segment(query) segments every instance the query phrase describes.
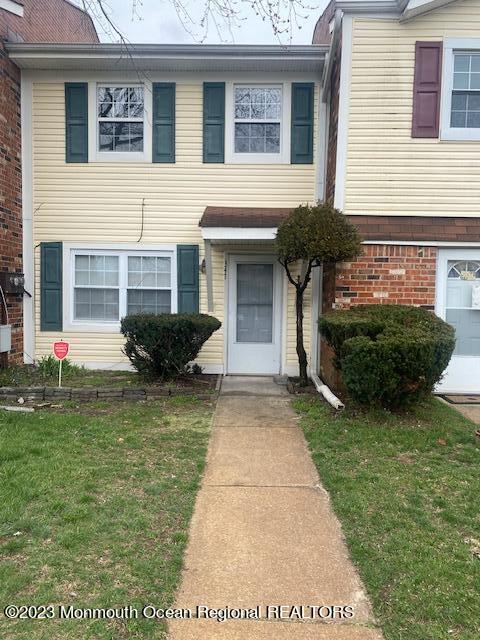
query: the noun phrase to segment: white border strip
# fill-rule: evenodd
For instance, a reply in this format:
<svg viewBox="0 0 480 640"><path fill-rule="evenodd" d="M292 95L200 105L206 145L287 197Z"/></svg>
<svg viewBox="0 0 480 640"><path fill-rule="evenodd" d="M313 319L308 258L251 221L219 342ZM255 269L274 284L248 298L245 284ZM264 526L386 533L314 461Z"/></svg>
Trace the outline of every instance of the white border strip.
<svg viewBox="0 0 480 640"><path fill-rule="evenodd" d="M204 240L266 240L270 241L275 239L277 231L277 227L267 228L246 228L224 227L201 227L202 236Z"/></svg>

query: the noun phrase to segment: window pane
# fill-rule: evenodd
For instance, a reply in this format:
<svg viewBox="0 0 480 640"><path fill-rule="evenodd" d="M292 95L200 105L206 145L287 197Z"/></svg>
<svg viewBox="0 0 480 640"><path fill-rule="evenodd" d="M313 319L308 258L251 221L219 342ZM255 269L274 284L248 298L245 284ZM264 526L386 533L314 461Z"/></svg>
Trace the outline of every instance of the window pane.
<svg viewBox="0 0 480 640"><path fill-rule="evenodd" d="M138 257L132 256L128 258L128 287L158 288L169 288L171 285L171 259L167 257L146 256Z"/></svg>
<svg viewBox="0 0 480 640"><path fill-rule="evenodd" d="M250 117L250 109L249 105L236 104L235 109L235 118L242 119L249 119Z"/></svg>
<svg viewBox="0 0 480 640"><path fill-rule="evenodd" d="M119 282L119 278L118 273L119 269L118 262L118 256L75 255L75 285L118 286Z"/></svg>
<svg viewBox="0 0 480 640"><path fill-rule="evenodd" d="M454 111L452 111L451 118L451 127L460 127L462 128L466 127L466 112Z"/></svg>
<svg viewBox="0 0 480 640"><path fill-rule="evenodd" d="M80 289L74 288L74 320L101 321L117 321L119 318L119 293L118 289Z"/></svg>
<svg viewBox="0 0 480 640"><path fill-rule="evenodd" d="M256 124L243 124L235 123L235 152L240 153L280 153L280 123Z"/></svg>
<svg viewBox="0 0 480 640"><path fill-rule="evenodd" d="M480 93L478 94L469 94L468 97L468 110L473 111L479 111L480 109Z"/></svg>
<svg viewBox="0 0 480 640"><path fill-rule="evenodd" d="M254 343L271 343L273 335L273 264L237 264L237 342Z"/></svg>
<svg viewBox="0 0 480 640"><path fill-rule="evenodd" d="M280 88L264 87L249 87L251 88L235 87L235 118L246 120L261 120L270 119L279 120L281 116L281 103L282 91Z"/></svg>
<svg viewBox="0 0 480 640"><path fill-rule="evenodd" d="M472 73L470 79L470 89L473 90L480 90L480 73Z"/></svg>
<svg viewBox="0 0 480 640"><path fill-rule="evenodd" d="M471 71L474 72L480 72L480 55L476 54L478 55L471 55Z"/></svg>
<svg viewBox="0 0 480 640"><path fill-rule="evenodd" d="M452 96L452 110L463 110L465 111L467 107L467 102L468 94L464 93L454 93Z"/></svg>
<svg viewBox="0 0 480 640"><path fill-rule="evenodd" d="M159 290L153 290L129 289L127 292L127 314L149 313L158 314L171 312L171 291Z"/></svg>
<svg viewBox="0 0 480 640"><path fill-rule="evenodd" d="M468 113L467 114L467 125L465 125L469 128L480 128L480 112L470 112Z"/></svg>
<svg viewBox="0 0 480 640"><path fill-rule="evenodd" d="M470 55L456 54L454 56L454 72L469 72L470 68Z"/></svg>
<svg viewBox="0 0 480 640"><path fill-rule="evenodd" d="M142 87L100 87L98 91L98 114L100 118L108 118L113 122L99 122L99 151L125 152L143 152L143 122L129 122L130 119L143 119L144 113L144 92Z"/></svg>
<svg viewBox="0 0 480 640"><path fill-rule="evenodd" d="M446 316L446 321L455 328L456 340L454 355L480 356L480 311L476 310L454 309L447 309Z"/></svg>
<svg viewBox="0 0 480 640"><path fill-rule="evenodd" d="M280 119L280 104L272 104L266 106L266 118L269 119Z"/></svg>
<svg viewBox="0 0 480 640"><path fill-rule="evenodd" d="M117 122L111 123L99 122L99 147L100 151L114 151L118 152L139 151L143 151L143 123Z"/></svg>
<svg viewBox="0 0 480 640"><path fill-rule="evenodd" d="M468 90L469 88L469 74L467 73L454 73L454 82L453 87L454 89L463 90Z"/></svg>

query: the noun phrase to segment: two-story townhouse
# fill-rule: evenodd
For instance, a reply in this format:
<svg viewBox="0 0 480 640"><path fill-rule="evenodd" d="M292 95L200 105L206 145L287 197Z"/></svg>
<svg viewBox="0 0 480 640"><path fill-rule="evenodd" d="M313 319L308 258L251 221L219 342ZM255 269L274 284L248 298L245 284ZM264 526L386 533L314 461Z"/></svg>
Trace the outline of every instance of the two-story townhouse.
<svg viewBox="0 0 480 640"><path fill-rule="evenodd" d="M8 56L4 44L11 42L98 42L98 37L90 16L78 7L67 0L0 0L0 366L23 363L24 346L23 341L23 298L31 292L24 293L22 276L23 272L22 203L21 130L21 71ZM32 251L29 245L25 252Z"/></svg>
<svg viewBox="0 0 480 640"><path fill-rule="evenodd" d="M70 342L72 360L96 368L127 367L119 325L123 315L133 312L206 312L221 319L223 328L208 341L198 360L207 372L274 374L296 372L294 295L275 256L273 245L279 212L323 198L324 145L318 135L319 113L325 110L319 90L327 46L131 45L47 45L13 44L8 47L11 58L22 70L22 123L25 134L23 160L26 185L24 196L24 236L30 251L25 257L26 286L34 296L25 300L25 352L35 359L51 352L52 341L62 338ZM318 289L315 285L305 307L306 341L312 354L316 354Z"/></svg>
<svg viewBox="0 0 480 640"><path fill-rule="evenodd" d="M271 374L297 372L293 294L277 262L272 245L279 222L297 204L329 199L357 225L365 243L361 258L315 275L306 305L306 338L311 370L332 381L331 354L317 339L317 315L329 309L363 303L399 303L425 306L455 325L458 346L441 387L451 392L479 392L480 366L480 223L478 214L480 163L480 8L477 0L338 0L327 7L315 30L313 47L136 45L126 51L117 45L71 46L8 45L10 56L24 73L23 109L25 194L25 273L34 298L25 300L26 352L36 358L50 352L52 340L62 337L71 342L73 359L93 367L125 367L119 321L127 312L200 311L215 314L224 324L203 349L198 362L209 372Z"/></svg>
<svg viewBox="0 0 480 640"><path fill-rule="evenodd" d="M313 42L330 45L322 92L329 105L329 128L325 195L359 227L364 240L363 257L323 275L323 310L363 303L394 303L420 305L432 310L456 328L457 343L454 355L439 388L444 391L470 393L480 391L480 3L476 0L339 0L330 4L316 26ZM328 350L322 344L321 373L330 383L334 378Z"/></svg>

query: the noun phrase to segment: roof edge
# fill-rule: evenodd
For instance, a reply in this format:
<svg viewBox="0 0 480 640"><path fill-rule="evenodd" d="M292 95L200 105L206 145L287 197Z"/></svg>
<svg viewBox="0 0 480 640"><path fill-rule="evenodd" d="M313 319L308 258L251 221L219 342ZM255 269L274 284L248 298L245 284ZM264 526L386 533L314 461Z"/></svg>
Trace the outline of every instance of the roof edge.
<svg viewBox="0 0 480 640"><path fill-rule="evenodd" d="M107 57L116 56L126 53L132 57L142 57L149 56L170 58L175 57L190 57L194 58L198 56L217 58L254 57L276 58L315 58L320 54L325 54L328 50L328 46L322 45L233 45L169 44L112 44L108 43L88 44L37 43L33 44L23 43L9 43L5 46L12 56L37 56L62 57L66 55L84 57Z"/></svg>

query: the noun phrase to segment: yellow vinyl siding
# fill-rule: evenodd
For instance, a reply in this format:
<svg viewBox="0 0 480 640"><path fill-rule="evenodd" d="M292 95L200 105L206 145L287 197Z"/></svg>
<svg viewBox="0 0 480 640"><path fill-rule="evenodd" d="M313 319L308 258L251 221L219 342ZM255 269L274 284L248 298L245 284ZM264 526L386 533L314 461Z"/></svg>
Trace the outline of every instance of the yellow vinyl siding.
<svg viewBox="0 0 480 640"><path fill-rule="evenodd" d="M436 10L404 24L392 19L355 18L353 25L352 57L344 211L350 214L377 214L451 216L478 216L480 193L480 142L459 142L411 138L412 106L415 42L419 40L442 40L446 37L480 37L480 3L476 0L464 0Z"/></svg>
<svg viewBox="0 0 480 640"><path fill-rule="evenodd" d="M144 229L139 249L148 249L148 244L199 244L203 259L203 242L198 224L206 205L287 207L314 201L316 165L262 164L202 164L202 80L195 84L178 82L176 89L176 164L153 164L149 162L92 162L88 164L65 164L64 83L34 83L33 92L34 234L36 286L36 358L51 352L52 339L60 336L40 332L39 285L39 243L49 241L88 243L135 243L140 237L142 205L144 199ZM72 342L72 358L79 361L122 362L122 336L115 333L63 332L62 337ZM224 247L213 247L214 315L224 322ZM199 360L206 364L223 364L224 336L222 327L205 346ZM295 363L295 325L292 293L290 290L287 343L288 363ZM201 312L207 312L205 276L200 275ZM309 325L306 332L306 345L309 338ZM259 249L253 245L251 249L253 253Z"/></svg>

